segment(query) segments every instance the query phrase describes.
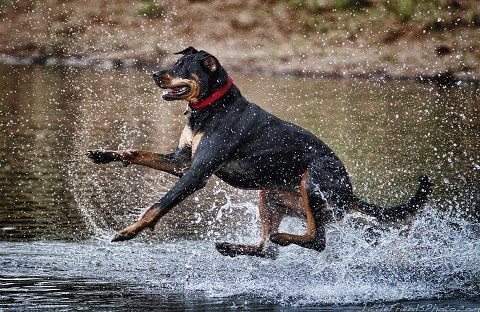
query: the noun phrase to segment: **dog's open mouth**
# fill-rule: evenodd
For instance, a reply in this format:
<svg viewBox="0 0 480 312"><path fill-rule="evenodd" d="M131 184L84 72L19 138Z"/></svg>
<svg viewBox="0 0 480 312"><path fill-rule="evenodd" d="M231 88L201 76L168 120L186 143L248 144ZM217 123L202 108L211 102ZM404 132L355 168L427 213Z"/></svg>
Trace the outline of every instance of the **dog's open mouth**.
<svg viewBox="0 0 480 312"><path fill-rule="evenodd" d="M182 85L180 86L160 86L164 89L168 89L163 92L162 97L163 99L168 101L181 99L182 98L190 93L190 86L186 85Z"/></svg>

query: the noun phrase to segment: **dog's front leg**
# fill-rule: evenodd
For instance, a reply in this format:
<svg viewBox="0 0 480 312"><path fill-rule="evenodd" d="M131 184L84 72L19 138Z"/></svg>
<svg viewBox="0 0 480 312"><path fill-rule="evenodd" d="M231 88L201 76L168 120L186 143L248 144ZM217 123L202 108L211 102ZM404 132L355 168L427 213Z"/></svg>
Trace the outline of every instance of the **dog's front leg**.
<svg viewBox="0 0 480 312"><path fill-rule="evenodd" d="M149 228L153 229L156 223L162 216L169 211L166 209L161 209L161 206L157 203L145 211L135 223L125 228L115 235L115 237L111 240L114 242L128 240L133 238L145 228Z"/></svg>
<svg viewBox="0 0 480 312"><path fill-rule="evenodd" d="M172 189L165 194L160 200L145 212L142 215L139 220L132 225L122 230L114 237L113 241L121 241L130 239L134 237L144 229L154 227L158 220L187 197L196 191L204 187L209 177L224 164L230 153L236 146L242 131L236 133L237 137L232 137L231 132L223 131L219 132L205 133L201 138L190 166L177 182Z"/></svg>
<svg viewBox="0 0 480 312"><path fill-rule="evenodd" d="M215 170L222 162L222 158L214 159L200 157L199 159L195 159L191 166L181 177L172 189L168 192L156 203L142 214L137 222L123 229L114 237L112 241L122 241L132 239L144 229L147 228L153 228L158 221L162 217L174 207L197 190L203 188L209 178Z"/></svg>
<svg viewBox="0 0 480 312"><path fill-rule="evenodd" d="M165 155L147 151L139 150L120 150L116 151L110 150L96 150L88 151L86 155L94 162L99 164L103 164L117 161L122 163L126 166L133 164L141 165L166 172L177 176L181 176L189 166L191 161L190 157L191 153L190 147L187 146L183 148L177 148L173 153Z"/></svg>

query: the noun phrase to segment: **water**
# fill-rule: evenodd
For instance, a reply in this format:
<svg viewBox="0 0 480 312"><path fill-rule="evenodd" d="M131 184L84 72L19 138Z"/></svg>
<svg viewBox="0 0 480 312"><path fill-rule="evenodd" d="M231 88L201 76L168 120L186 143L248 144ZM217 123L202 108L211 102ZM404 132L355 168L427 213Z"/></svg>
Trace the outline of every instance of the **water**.
<svg viewBox="0 0 480 312"><path fill-rule="evenodd" d="M146 232L134 240L119 244L109 243L114 231L129 224L147 207L173 185L175 178L150 169L116 164L98 166L89 162L83 154L91 148L135 148L165 152L174 146L185 122L183 104L162 102L158 89L145 72L133 70L124 71L8 66L2 65L0 71L0 310L53 309L174 309L185 310L286 309L367 310L415 308L421 306L425 309L478 308L480 291L480 211L480 96L478 85L462 84L452 87L402 82L286 78L231 74L244 95L280 117L304 126L333 147L350 172L356 193L363 198L382 205L392 205L405 201L417 186L416 177L427 173L436 183L432 203L413 220L410 227L401 227L382 233L377 246L371 246L363 238L368 220L355 213L340 223L332 223L327 230L327 250L318 253L292 246L281 249L280 257L274 261L245 257L225 258L214 250L215 241L255 242L259 233L256 211L257 192L236 190L213 178L205 189L192 196L160 221L154 232ZM303 221L291 218L282 223L282 228L296 233L304 229Z"/></svg>

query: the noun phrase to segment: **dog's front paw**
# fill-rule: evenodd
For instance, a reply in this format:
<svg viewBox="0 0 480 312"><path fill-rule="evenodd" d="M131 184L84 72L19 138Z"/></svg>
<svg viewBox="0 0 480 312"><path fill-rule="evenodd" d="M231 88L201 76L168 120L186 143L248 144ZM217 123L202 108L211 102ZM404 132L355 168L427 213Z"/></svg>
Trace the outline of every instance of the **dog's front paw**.
<svg viewBox="0 0 480 312"><path fill-rule="evenodd" d="M115 151L103 150L91 150L93 151L88 151L85 155L93 161L94 163L101 164L109 163L109 162L121 160L121 156L117 153Z"/></svg>
<svg viewBox="0 0 480 312"><path fill-rule="evenodd" d="M104 164L115 161L121 161L125 167L131 164L131 159L136 156L134 151L122 151L100 150L94 150L86 152L86 156L93 160L94 163L100 164Z"/></svg>
<svg viewBox="0 0 480 312"><path fill-rule="evenodd" d="M287 246L291 244L291 243L288 239L286 234L282 233L272 233L269 238L271 242L281 246Z"/></svg>
<svg viewBox="0 0 480 312"><path fill-rule="evenodd" d="M119 232L121 233L117 233L111 241L112 242L117 242L129 240L135 237L136 235L136 234L129 232Z"/></svg>

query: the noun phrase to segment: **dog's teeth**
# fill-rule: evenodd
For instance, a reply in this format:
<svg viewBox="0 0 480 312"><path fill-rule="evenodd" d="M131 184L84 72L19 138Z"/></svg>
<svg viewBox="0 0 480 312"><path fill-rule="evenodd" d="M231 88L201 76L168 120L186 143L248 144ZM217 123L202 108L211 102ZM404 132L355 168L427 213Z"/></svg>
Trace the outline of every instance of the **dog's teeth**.
<svg viewBox="0 0 480 312"><path fill-rule="evenodd" d="M165 95L169 93L166 89L165 91L162 92L162 95Z"/></svg>

